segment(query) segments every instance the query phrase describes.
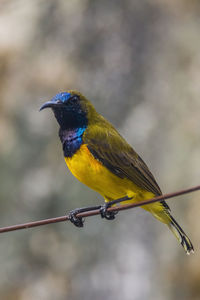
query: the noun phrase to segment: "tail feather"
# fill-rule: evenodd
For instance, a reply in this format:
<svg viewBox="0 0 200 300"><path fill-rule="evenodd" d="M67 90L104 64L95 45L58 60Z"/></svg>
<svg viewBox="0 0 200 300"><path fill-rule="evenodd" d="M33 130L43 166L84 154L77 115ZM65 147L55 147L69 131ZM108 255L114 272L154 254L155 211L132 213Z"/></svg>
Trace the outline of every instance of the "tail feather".
<svg viewBox="0 0 200 300"><path fill-rule="evenodd" d="M194 252L194 249L192 243L189 238L182 229L176 221L171 215L169 215L170 219L170 223L168 224L167 224L169 228L173 233L177 239L183 247L186 253L189 255L189 254Z"/></svg>
<svg viewBox="0 0 200 300"><path fill-rule="evenodd" d="M178 223L176 221L170 214L170 210L166 202L162 201L163 202L158 202L156 203L143 206L143 208L151 213L157 219L163 223L167 225L184 249L187 254L189 255L189 254L194 252L194 249L192 244L189 238L185 233Z"/></svg>

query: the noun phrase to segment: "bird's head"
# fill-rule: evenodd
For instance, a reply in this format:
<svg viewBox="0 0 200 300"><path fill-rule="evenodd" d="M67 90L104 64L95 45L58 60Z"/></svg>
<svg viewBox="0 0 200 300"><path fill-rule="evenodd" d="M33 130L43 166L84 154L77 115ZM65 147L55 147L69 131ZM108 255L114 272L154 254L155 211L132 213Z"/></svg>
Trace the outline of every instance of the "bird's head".
<svg viewBox="0 0 200 300"><path fill-rule="evenodd" d="M52 109L59 124L62 129L75 128L77 128L83 126L87 126L88 122L88 118L91 112L94 111L94 107L92 105L83 95L78 92L71 90L70 91L64 92L59 93L51 99L52 100L46 102L41 106L40 111L46 108L50 108Z"/></svg>

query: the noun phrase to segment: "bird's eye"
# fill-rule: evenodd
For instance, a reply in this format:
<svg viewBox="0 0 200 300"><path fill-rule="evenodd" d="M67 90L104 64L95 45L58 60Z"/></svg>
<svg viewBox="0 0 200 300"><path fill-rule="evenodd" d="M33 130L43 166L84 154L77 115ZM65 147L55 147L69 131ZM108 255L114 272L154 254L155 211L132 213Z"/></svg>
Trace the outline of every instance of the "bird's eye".
<svg viewBox="0 0 200 300"><path fill-rule="evenodd" d="M78 97L79 96L75 95L68 100L68 104L72 104L73 106L77 104L78 102Z"/></svg>
<svg viewBox="0 0 200 300"><path fill-rule="evenodd" d="M75 102L79 101L78 100L78 96L76 95L72 97L72 100Z"/></svg>

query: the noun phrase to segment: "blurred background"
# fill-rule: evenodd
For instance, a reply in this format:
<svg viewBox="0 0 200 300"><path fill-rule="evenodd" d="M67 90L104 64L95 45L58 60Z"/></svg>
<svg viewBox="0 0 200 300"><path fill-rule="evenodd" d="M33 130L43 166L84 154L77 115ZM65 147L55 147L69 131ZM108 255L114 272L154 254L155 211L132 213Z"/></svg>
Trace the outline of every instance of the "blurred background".
<svg viewBox="0 0 200 300"><path fill-rule="evenodd" d="M76 88L93 102L97 110L112 122L141 156L153 172L163 192L167 193L199 184L200 172L199 138L200 118L200 4L198 0L128 0L124 1L72 0L47 1L35 0L0 0L0 7L0 226L4 226L63 215L73 208L104 202L101 197L77 181L69 172L64 162L61 145L57 135L58 127L51 111L38 112L40 105L58 92ZM96 217L88 218L83 229L77 229L68 222L0 235L0 299L16 300L49 299L117 300L158 299L200 299L200 196L198 192L168 202L173 210L173 214L193 241L196 252L188 258L169 230L142 209L135 209L119 213L115 221L111 222Z"/></svg>

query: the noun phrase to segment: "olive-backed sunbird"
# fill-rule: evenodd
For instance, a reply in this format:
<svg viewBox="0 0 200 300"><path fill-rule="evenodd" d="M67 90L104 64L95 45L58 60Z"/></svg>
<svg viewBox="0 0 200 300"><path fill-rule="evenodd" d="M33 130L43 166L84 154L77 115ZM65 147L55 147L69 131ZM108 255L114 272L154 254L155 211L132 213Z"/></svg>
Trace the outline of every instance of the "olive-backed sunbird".
<svg viewBox="0 0 200 300"><path fill-rule="evenodd" d="M147 166L141 158L111 124L101 115L97 112L91 102L84 97L81 93L73 90L68 91L59 93L49 101L43 104L40 110L50 107L53 111L56 119L60 126L59 135L62 145L66 164L71 172L77 179L102 195L106 203L119 198L128 197L129 200L124 203L131 203L149 199L162 194L162 193L154 177ZM164 200L156 203L143 206L143 208L151 213L154 217L168 226L183 247L187 254L194 251L193 246L189 238L171 215L169 207Z"/></svg>

